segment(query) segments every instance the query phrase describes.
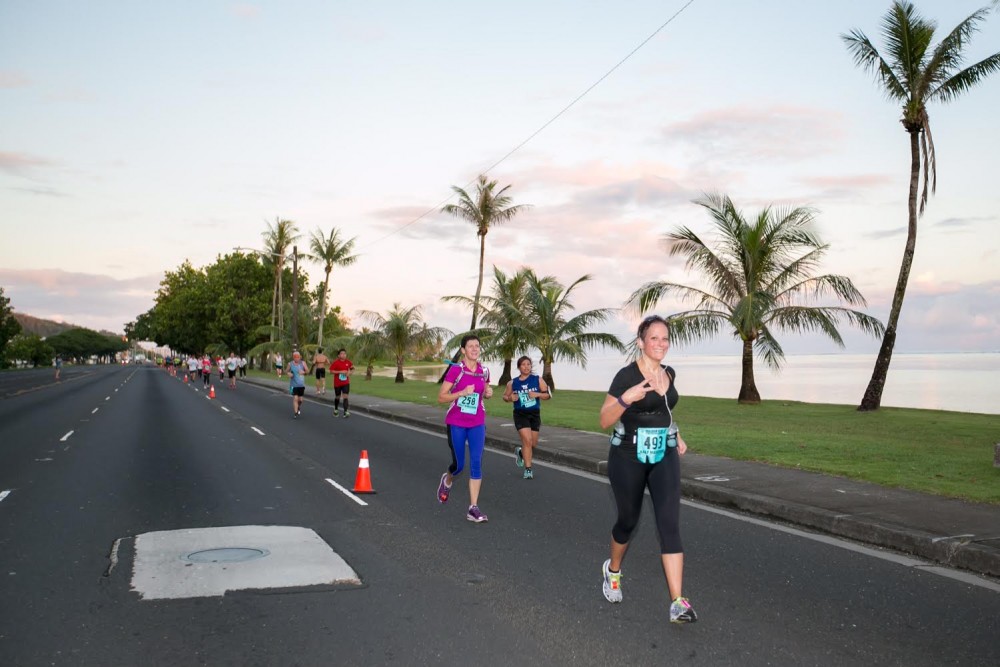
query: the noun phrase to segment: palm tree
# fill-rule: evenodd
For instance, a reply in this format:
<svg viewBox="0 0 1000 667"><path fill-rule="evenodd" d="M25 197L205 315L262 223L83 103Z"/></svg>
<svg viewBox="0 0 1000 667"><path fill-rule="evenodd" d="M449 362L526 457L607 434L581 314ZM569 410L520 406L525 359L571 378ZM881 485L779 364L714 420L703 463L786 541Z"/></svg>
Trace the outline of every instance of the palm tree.
<svg viewBox="0 0 1000 667"><path fill-rule="evenodd" d="M327 237L320 229L312 231L310 241L311 259L324 265L325 276L319 300L319 315L320 321L317 339L320 346L323 342L323 324L326 312L325 310L331 272L335 266L349 266L355 263L358 257L352 254L356 240L356 236L347 240L343 240L338 229L333 227Z"/></svg>
<svg viewBox="0 0 1000 667"><path fill-rule="evenodd" d="M694 202L710 213L720 240L714 250L688 228L682 227L664 236L671 256L686 256L686 267L703 273L714 292L669 282L655 281L644 284L627 299L626 307L645 314L668 292L697 302L695 308L669 316L671 339L682 344L714 336L721 330L731 328L733 335L742 341L742 378L738 402L756 404L761 400L755 384L753 368L754 348L768 366L778 369L785 355L771 329L799 332L817 330L844 347L837 325L842 318L875 336L885 331L881 323L865 313L841 307L807 305L804 301L832 294L850 305L866 305L865 300L849 278L837 275L811 276L828 248L811 229L815 216L814 211L804 207L781 210L765 208L749 221L727 196L712 194Z"/></svg>
<svg viewBox="0 0 1000 667"><path fill-rule="evenodd" d="M274 268L274 283L272 299L272 311L271 326L283 330L282 299L282 277L286 252L299 239L298 229L295 222L276 218L274 225L268 223L267 228L262 234L265 246L265 260L271 262Z"/></svg>
<svg viewBox="0 0 1000 667"><path fill-rule="evenodd" d="M380 331L373 331L365 327L362 331L353 337L348 347L352 356L366 365L365 379L369 381L372 379L375 361L389 353L385 346L385 341Z"/></svg>
<svg viewBox="0 0 1000 667"><path fill-rule="evenodd" d="M450 331L437 327L428 327L423 321L419 306L404 308L396 302L386 316L373 311L364 310L360 311L360 316L371 324L381 338L382 347L395 359L397 372L395 379L396 384L404 382L403 365L408 355L421 346L435 342L438 338L450 335Z"/></svg>
<svg viewBox="0 0 1000 667"><path fill-rule="evenodd" d="M488 181L485 175L480 175L477 180L475 198L460 187L452 186L452 190L459 196L459 203L446 205L442 208L443 212L465 219L475 225L480 242L479 268L477 287L474 299L470 330L475 330L478 322L479 306L484 274L485 238L491 228L510 220L529 205L512 205L512 199L507 193L511 186L509 185L497 190L498 181Z"/></svg>
<svg viewBox="0 0 1000 667"><path fill-rule="evenodd" d="M569 317L574 308L570 300L573 291L580 285L592 279L588 274L577 279L567 289L552 276L539 278L533 271L527 269L526 310L524 330L512 332L521 336L528 345L539 350L543 366L543 378L551 389L556 387L552 374L552 366L556 360L567 360L586 368L587 350L598 347L610 347L622 353L626 349L615 335L608 333L596 333L587 331L591 326L604 322L615 313L615 309L605 308L591 310Z"/></svg>
<svg viewBox="0 0 1000 667"><path fill-rule="evenodd" d="M521 333L526 312L527 275L531 272L526 267L510 277L498 267L493 266L493 282L490 289L491 294L480 298L483 304L482 327L475 332L480 336L483 345L485 358L500 358L505 365L496 386L504 386L512 377L513 357L527 352L528 348ZM475 301L472 297L458 295L441 297L443 301L451 301L465 304L473 309ZM447 342L446 347L458 346L457 338Z"/></svg>
<svg viewBox="0 0 1000 667"><path fill-rule="evenodd" d="M961 22L932 49L932 42L937 26L936 22L923 18L909 1L896 0L882 20L882 32L886 47L884 58L860 29L841 36L857 66L872 73L889 99L902 104L903 111L901 121L910 141L910 174L908 198L908 229L905 247L888 320L871 379L858 409L862 411L879 409L897 333L897 326L914 256L918 215L918 192L923 173L923 186L919 198L919 215L923 214L928 198L928 187L932 192L936 186L936 158L926 105L932 101L951 102L1000 67L1000 52L963 69L964 49L992 8L983 7Z"/></svg>

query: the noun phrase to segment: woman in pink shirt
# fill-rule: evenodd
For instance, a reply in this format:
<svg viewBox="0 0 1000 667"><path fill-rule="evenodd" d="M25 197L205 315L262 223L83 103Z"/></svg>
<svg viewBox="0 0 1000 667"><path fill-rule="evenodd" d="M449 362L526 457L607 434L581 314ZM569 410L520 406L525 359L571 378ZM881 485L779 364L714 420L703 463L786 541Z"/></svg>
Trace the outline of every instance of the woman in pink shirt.
<svg viewBox="0 0 1000 667"><path fill-rule="evenodd" d="M482 347L477 336L470 334L461 339L462 362L451 367L447 370L438 398L439 403L451 403L445 420L448 431L448 440L452 455L452 463L440 479L437 495L439 502L444 503L448 500L453 480L464 468L466 444L469 452L469 481L470 503L466 519L477 523L489 520L478 508L478 500L482 479L482 459L485 443L485 411L482 400L492 397L492 389L489 384L489 372L479 362Z"/></svg>

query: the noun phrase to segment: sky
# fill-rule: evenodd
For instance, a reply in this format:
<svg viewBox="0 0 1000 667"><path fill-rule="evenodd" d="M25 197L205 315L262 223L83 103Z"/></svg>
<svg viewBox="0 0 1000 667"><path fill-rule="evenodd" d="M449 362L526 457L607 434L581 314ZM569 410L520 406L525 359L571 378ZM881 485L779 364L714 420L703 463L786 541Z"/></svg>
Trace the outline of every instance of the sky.
<svg viewBox="0 0 1000 667"><path fill-rule="evenodd" d="M237 247L261 248L265 226L279 217L297 222L304 251L310 231L336 228L357 242L358 262L333 271L330 299L358 324L357 311L420 305L426 322L458 331L467 328L470 312L439 297L475 293L479 246L473 225L440 212L456 185L471 189L476 175L500 161L489 173L527 210L486 236L486 265L511 273L526 265L567 285L586 274L594 277L574 291L576 309L619 308L632 291L651 279L702 285L662 244L663 235L683 225L711 238L709 216L692 201L712 191L728 195L750 216L766 205L815 207L818 233L830 246L819 271L850 277L868 301L867 313L886 320L905 241L910 148L898 109L853 62L839 36L857 27L881 47L879 28L888 0L678 0L611 2L508 0L503 3L371 1L223 2L183 0L165 3L0 0L0 284L17 312L115 332L153 306L160 279L186 261L203 268ZM929 107L938 163L937 190L919 224L917 248L896 344L897 352L1000 351L1000 202L995 155L1000 154L1000 76L995 75L950 104ZM917 10L938 22L941 37L987 0L919 0ZM968 65L1000 50L1000 14L994 13L968 46ZM814 336L778 335L787 353L836 353L834 343ZM879 342L844 327L848 353L875 352ZM738 352L738 344L725 337L688 348L688 352ZM624 336L635 328L635 313L621 313L601 328ZM656 306L661 315L682 310L686 304L670 299ZM674 19L609 75L611 69L674 15ZM322 280L321 266L306 263L311 286ZM560 116L555 116L599 79L600 83Z"/></svg>

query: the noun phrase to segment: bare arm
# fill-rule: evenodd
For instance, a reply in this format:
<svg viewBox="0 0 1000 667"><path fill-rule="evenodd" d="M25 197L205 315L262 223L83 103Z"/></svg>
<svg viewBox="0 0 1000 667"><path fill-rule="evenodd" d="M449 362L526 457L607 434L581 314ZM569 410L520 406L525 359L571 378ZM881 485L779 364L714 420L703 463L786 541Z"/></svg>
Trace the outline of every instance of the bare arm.
<svg viewBox="0 0 1000 667"><path fill-rule="evenodd" d="M450 403L456 400L457 398L474 393L474 387L470 384L460 391L452 393L453 383L445 381L442 384L438 397L438 403Z"/></svg>
<svg viewBox="0 0 1000 667"><path fill-rule="evenodd" d="M547 400L551 399L551 392L543 378L539 378L539 382L540 392L532 392L534 398L543 400Z"/></svg>
<svg viewBox="0 0 1000 667"><path fill-rule="evenodd" d="M505 402L513 402L512 380L506 384L504 392L501 399Z"/></svg>

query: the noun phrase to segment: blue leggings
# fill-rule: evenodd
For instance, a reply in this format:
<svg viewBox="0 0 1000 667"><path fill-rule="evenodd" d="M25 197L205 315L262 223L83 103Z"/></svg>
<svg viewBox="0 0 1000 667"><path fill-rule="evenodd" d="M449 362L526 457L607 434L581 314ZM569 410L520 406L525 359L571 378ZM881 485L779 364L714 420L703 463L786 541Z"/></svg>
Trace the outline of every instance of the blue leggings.
<svg viewBox="0 0 1000 667"><path fill-rule="evenodd" d="M485 424L473 427L464 427L452 425L448 425L448 443L452 453L452 462L447 471L454 477L458 475L465 467L465 450L467 441L469 452L469 469L470 479L477 480L482 479L482 459L485 443Z"/></svg>

